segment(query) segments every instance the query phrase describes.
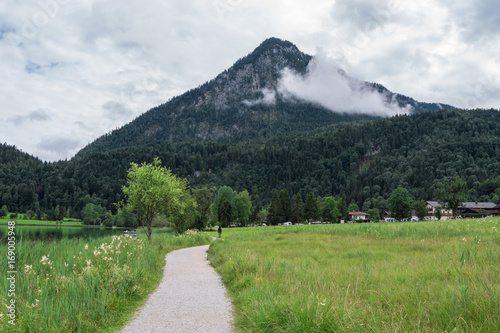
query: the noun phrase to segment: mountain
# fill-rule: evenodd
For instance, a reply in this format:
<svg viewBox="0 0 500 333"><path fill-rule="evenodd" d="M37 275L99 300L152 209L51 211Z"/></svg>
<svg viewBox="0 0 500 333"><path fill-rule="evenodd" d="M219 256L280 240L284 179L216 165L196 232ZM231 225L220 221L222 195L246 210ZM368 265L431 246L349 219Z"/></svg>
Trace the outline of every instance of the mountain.
<svg viewBox="0 0 500 333"><path fill-rule="evenodd" d="M238 191L248 190L255 204L268 204L274 190L286 189L292 196L299 193L304 198L310 193L322 196L343 196L347 203L356 202L364 212L370 208L387 209L387 199L397 186L402 185L417 199L432 199L436 182L448 177L460 176L468 183L468 201L500 201L500 112L496 110L457 110L445 105L420 103L408 97L391 92L379 84L363 82L349 77L339 69L337 74L361 91L378 97L389 104L412 111L407 114L390 117L379 117L353 113L334 112L319 104L286 94L281 88L284 75L293 71L295 77L307 77L311 72L313 58L302 53L292 43L270 38L249 55L239 60L230 68L211 81L145 113L130 123L91 144L69 161L46 163L5 144L0 146L0 206L7 205L10 211L53 211L58 206L76 217L87 203L97 204L115 212L117 203L123 199L122 189L131 162L151 162L156 156L178 176L188 179L191 185L230 186Z"/></svg>
<svg viewBox="0 0 500 333"><path fill-rule="evenodd" d="M376 117L360 113L334 112L317 103L290 96L282 91L280 81L285 70L302 77L306 75L313 57L302 52L292 43L275 38L271 38L265 41L250 54L236 62L233 66L205 84L146 112L123 127L101 137L80 151L76 157L81 157L94 152L104 152L119 148L138 146L154 143L159 144L192 141L221 140L225 142L236 142L246 139L252 139L271 136L280 133L309 130L334 123L354 121L364 119L372 119ZM356 84L356 89L378 94L387 103L391 103L415 113L452 107L448 105L421 103L403 95L392 93L380 84L364 82L358 82L339 69L338 73L347 80L348 84Z"/></svg>

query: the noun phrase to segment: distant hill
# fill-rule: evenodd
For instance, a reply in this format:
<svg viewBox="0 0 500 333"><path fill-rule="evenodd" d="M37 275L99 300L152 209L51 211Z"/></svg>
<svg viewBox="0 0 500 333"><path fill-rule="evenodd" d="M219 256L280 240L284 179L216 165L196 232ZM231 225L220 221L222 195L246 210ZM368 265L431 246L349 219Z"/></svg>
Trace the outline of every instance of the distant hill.
<svg viewBox="0 0 500 333"><path fill-rule="evenodd" d="M371 119L376 117L358 113L333 112L317 104L284 96L280 91L279 84L283 71L287 69L298 75L305 75L312 57L302 52L292 43L275 38L271 38L265 41L250 54L236 62L233 66L210 81L146 112L121 128L99 138L77 153L78 158L94 152L104 152L119 148L138 146L149 144L159 144L189 141L199 141L216 140L233 143L246 139L264 138L277 134L308 130L335 123ZM451 106L442 104L420 103L406 96L392 93L380 84L363 82L360 89L379 93L387 102L396 103L402 107L409 106L413 113L451 108ZM353 80L339 69L340 73L348 80Z"/></svg>

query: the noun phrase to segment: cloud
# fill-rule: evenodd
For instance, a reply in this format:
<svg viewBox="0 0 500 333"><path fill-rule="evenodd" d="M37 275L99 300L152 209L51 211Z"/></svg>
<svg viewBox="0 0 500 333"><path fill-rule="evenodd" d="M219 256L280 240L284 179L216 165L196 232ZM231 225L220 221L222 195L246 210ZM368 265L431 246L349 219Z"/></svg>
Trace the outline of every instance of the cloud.
<svg viewBox="0 0 500 333"><path fill-rule="evenodd" d="M387 96L379 93L374 89L361 81L348 76L329 59L321 53L318 53L309 64L305 76L295 73L288 69L283 72L279 84L279 92L289 98L298 98L305 101L318 104L334 112L351 113L358 113L382 116L390 116L398 114L405 114L411 111L407 108L400 108L396 101L387 101Z"/></svg>
<svg viewBox="0 0 500 333"><path fill-rule="evenodd" d="M449 12L452 19L459 28L460 35L466 43L479 44L491 42L495 39L500 38L500 3L496 0L481 0L477 1L461 0L439 0L439 3Z"/></svg>
<svg viewBox="0 0 500 333"><path fill-rule="evenodd" d="M16 126L20 127L24 125L26 121L33 122L47 121L51 120L51 117L43 110L39 109L31 112L27 115L21 116L10 117L9 120L11 122Z"/></svg>
<svg viewBox="0 0 500 333"><path fill-rule="evenodd" d="M276 100L276 92L267 88L264 88L261 92L263 96L263 97L259 98L255 100L246 100L242 101L243 104L249 107L254 106L259 104L270 105L271 105L275 104Z"/></svg>
<svg viewBox="0 0 500 333"><path fill-rule="evenodd" d="M111 120L114 120L124 118L128 119L132 114L133 116L133 111L131 110L121 102L109 101L102 106L102 109L105 111L104 114L105 117Z"/></svg>
<svg viewBox="0 0 500 333"><path fill-rule="evenodd" d="M37 144L37 148L42 151L43 151L45 156L49 156L53 158L53 156L67 156L68 153L72 152L76 149L81 146L80 140L74 138L69 136L53 136L44 138Z"/></svg>
<svg viewBox="0 0 500 333"><path fill-rule="evenodd" d="M41 110L37 110L32 112L28 115L29 120L32 121L49 121L51 118L45 111Z"/></svg>

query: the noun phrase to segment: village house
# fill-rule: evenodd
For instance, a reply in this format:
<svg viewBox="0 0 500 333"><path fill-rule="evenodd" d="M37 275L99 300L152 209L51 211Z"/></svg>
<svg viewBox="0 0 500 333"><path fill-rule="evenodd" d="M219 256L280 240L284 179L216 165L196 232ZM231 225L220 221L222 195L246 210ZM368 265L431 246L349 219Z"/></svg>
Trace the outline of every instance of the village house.
<svg viewBox="0 0 500 333"><path fill-rule="evenodd" d="M349 212L350 220L353 221L365 222L368 218L368 214L363 212Z"/></svg>
<svg viewBox="0 0 500 333"><path fill-rule="evenodd" d="M428 211L426 215L426 219L429 220L438 220L435 216L435 214L437 207L441 207L442 208L441 213L441 220L451 219L453 217L453 213L451 209L446 209L447 205L437 201L426 201L427 209Z"/></svg>
<svg viewBox="0 0 500 333"><path fill-rule="evenodd" d="M468 215L472 217L475 216L500 215L500 205L496 205L495 203L485 202L464 202L460 208L460 215Z"/></svg>
<svg viewBox="0 0 500 333"><path fill-rule="evenodd" d="M463 202L459 209L458 215L461 216L465 215L468 216L478 216L496 215L500 215L500 206L494 203L486 202ZM426 214L426 218L432 220L436 220L435 213L437 207L442 207L442 215L441 220L451 219L453 218L453 214L451 209L446 209L446 204L436 201L427 201L428 214Z"/></svg>

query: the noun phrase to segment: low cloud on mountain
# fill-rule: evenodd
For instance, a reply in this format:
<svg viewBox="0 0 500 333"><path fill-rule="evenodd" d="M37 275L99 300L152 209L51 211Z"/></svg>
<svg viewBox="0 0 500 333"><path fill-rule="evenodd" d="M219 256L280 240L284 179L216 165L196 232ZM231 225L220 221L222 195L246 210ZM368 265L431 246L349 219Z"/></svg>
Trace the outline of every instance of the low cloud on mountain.
<svg viewBox="0 0 500 333"><path fill-rule="evenodd" d="M403 108L399 107L396 101L387 101L387 96L381 94L362 81L349 77L329 59L321 53L312 59L308 66L307 73L303 75L295 73L290 70L285 70L279 83L278 90L286 98L298 98L305 101L318 104L334 112L351 113L358 113L382 116L392 116L398 114L405 114L409 112L410 108Z"/></svg>
<svg viewBox="0 0 500 333"><path fill-rule="evenodd" d="M275 104L276 100L276 92L272 90L266 88L262 90L263 97L260 98L256 100L246 100L242 101L243 104L249 107L253 106L258 104L271 105Z"/></svg>

